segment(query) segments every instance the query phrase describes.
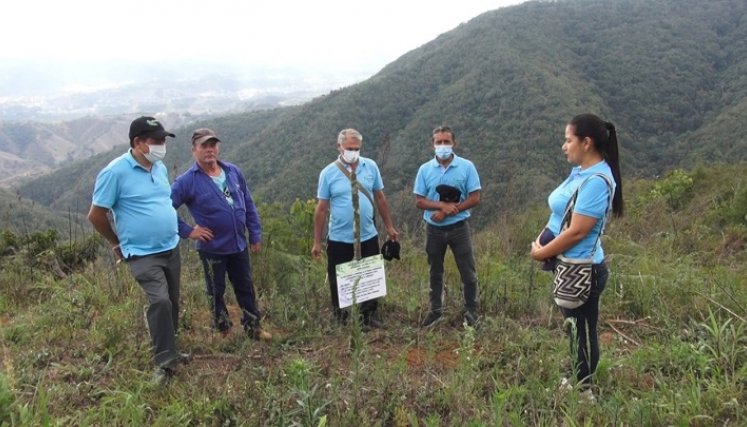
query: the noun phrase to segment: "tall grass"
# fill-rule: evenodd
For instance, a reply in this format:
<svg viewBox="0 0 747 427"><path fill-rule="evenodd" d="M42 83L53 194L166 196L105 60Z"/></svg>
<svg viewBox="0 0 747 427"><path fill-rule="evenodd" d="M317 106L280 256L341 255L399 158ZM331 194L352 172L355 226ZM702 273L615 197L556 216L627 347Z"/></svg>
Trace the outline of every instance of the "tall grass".
<svg viewBox="0 0 747 427"><path fill-rule="evenodd" d="M545 222L545 208L537 207L519 215L496 218L493 226L475 235L482 319L476 330L462 323L463 298L454 259L447 255L445 323L430 330L419 329L428 302L428 269L421 234L403 235L402 260L387 263L388 294L379 307L387 328L363 333L357 323L342 326L332 321L324 262L311 262L309 233L313 202L297 202L289 211L278 205L262 206L266 238L263 252L252 257L255 284L267 327L276 337L270 344L251 341L237 327L225 338L213 332L199 259L188 243L183 244L183 285L179 345L195 355L193 363L181 367L169 389L158 388L149 381L152 361L143 315L145 299L124 265L116 267L106 252L61 274L53 267L58 245L70 247L70 243L49 242L47 250L35 251L27 236L16 236L15 251L0 251L0 338L0 425L111 425L430 426L743 425L747 417L740 403L747 400L747 285L744 221L735 211L741 208L747 172L737 167L681 172L657 181L636 181L627 186L630 216L611 225L605 243L612 274L602 298L600 326L602 355L595 379L598 401L592 406L575 390L564 392L557 387L572 361L561 318L550 298L550 277L527 259L528 245ZM241 315L230 290L226 296L235 325Z"/></svg>

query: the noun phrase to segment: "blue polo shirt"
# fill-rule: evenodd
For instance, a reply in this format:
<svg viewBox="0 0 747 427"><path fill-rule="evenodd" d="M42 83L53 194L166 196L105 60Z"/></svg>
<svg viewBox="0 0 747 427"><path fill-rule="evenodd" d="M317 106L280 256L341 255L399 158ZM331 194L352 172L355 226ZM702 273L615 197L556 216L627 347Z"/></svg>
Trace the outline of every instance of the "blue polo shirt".
<svg viewBox="0 0 747 427"><path fill-rule="evenodd" d="M354 243L354 227L351 182L333 162L324 168L320 173L317 192L317 198L321 200L329 200L330 207L329 226L329 240L344 243ZM356 171L357 179L370 193L375 198L375 192L383 190L383 182L377 164L369 158L360 157ZM377 231L373 221L374 208L370 201L363 193L359 191L359 205L361 220L361 242L377 237Z"/></svg>
<svg viewBox="0 0 747 427"><path fill-rule="evenodd" d="M148 255L174 249L180 240L177 231L177 215L170 198L171 193L166 166L160 161L154 162L150 172L138 163L129 151L111 162L100 171L96 179L92 201L93 205L111 210L113 214L116 231L124 257Z"/></svg>
<svg viewBox="0 0 747 427"><path fill-rule="evenodd" d="M564 256L571 258L589 258L596 241L596 247L593 263L601 263L604 259L604 253L601 243L601 239L597 241L605 215L611 207L609 203L609 190L604 178L597 177L588 178L597 173L607 175L615 190L615 182L610 167L604 160L584 170L579 167L574 167L566 180L552 192L548 198L548 202L551 212L549 220L546 227L557 237L561 230L563 216L568 202L574 192L583 183L580 189L573 212L597 219L596 223L589 234L574 246L564 252Z"/></svg>
<svg viewBox="0 0 747 427"><path fill-rule="evenodd" d="M429 161L421 165L416 176L413 193L434 201L439 201L440 197L436 190L437 186L443 184L458 188L461 194L460 202L468 198L470 193L481 189L480 179L474 164L470 161L454 154L451 162L445 169L435 157ZM440 222L432 221L431 216L436 211L424 210L423 218L427 223L438 226L447 226L464 220L470 217L470 210L464 210L453 216L448 216Z"/></svg>

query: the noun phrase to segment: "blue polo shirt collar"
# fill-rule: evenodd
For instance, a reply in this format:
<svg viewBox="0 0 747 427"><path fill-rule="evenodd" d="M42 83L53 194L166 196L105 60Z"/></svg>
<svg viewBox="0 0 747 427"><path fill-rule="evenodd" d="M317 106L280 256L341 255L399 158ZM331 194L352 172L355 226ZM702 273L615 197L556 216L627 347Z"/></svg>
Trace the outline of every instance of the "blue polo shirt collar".
<svg viewBox="0 0 747 427"><path fill-rule="evenodd" d="M606 171L605 167L606 163L603 159L601 161L585 169L582 169L581 166L576 166L572 169L571 174L571 178L584 177L592 175L596 173L602 173Z"/></svg>
<svg viewBox="0 0 747 427"><path fill-rule="evenodd" d="M458 161L459 157L455 154L452 154L453 157L447 168L453 167L457 167L459 162ZM435 155L431 161L430 160L432 168L433 167L442 167L442 166L438 161Z"/></svg>
<svg viewBox="0 0 747 427"><path fill-rule="evenodd" d="M368 164L368 159L361 157L359 157L357 168L365 168L369 167ZM346 170L351 171L351 169L350 165L346 163L338 156L338 158L342 164L346 169ZM342 171L337 170L340 172ZM355 173L358 174L358 172ZM334 168L337 169L339 168Z"/></svg>
<svg viewBox="0 0 747 427"><path fill-rule="evenodd" d="M146 171L147 172L148 171L144 166L139 163L132 153L132 148L130 148L127 153L127 154L124 158L132 168L134 168L138 167Z"/></svg>

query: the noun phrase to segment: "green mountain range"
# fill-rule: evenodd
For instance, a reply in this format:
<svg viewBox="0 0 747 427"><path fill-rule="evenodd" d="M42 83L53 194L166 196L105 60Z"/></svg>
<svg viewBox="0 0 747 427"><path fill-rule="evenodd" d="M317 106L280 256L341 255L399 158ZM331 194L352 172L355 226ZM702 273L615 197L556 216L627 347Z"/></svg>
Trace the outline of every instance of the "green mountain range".
<svg viewBox="0 0 747 427"><path fill-rule="evenodd" d="M474 161L482 178L483 203L474 214L477 225L489 223L498 212L519 209L542 199L566 176L569 166L561 152L565 122L578 113L594 112L618 125L624 177L656 175L676 166L747 159L747 20L747 2L740 0L560 0L531 2L487 12L397 59L366 81L331 92L300 106L228 116L195 125L212 127L223 140L222 157L241 166L259 200L287 202L314 197L319 170L336 157L335 138L340 129L353 126L364 134L363 155L378 160L397 224L415 227L420 214L414 206L412 183L418 167L433 155L429 147L430 130L444 123L456 129L457 153ZM98 170L126 149L125 145L109 153L99 155L29 182L19 189L22 195L56 209L85 211L90 203L92 184ZM190 164L190 128L176 129L177 140L168 144L167 164L175 174Z"/></svg>
<svg viewBox="0 0 747 427"><path fill-rule="evenodd" d="M89 229L89 223L82 215L72 210L66 210L54 211L33 201L23 198L19 195L0 188L0 231L8 231L22 235L27 235L52 229L57 230L65 239L74 238L86 234Z"/></svg>

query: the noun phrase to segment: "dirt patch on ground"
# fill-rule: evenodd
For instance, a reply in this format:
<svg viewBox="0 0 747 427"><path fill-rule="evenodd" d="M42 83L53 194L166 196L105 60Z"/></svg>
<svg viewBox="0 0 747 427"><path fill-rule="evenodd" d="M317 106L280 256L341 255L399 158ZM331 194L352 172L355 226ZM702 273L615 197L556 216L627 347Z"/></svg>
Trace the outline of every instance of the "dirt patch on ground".
<svg viewBox="0 0 747 427"><path fill-rule="evenodd" d="M609 331L610 332L602 332L599 337L600 342L606 346L608 346L614 342L615 340L615 335L613 332Z"/></svg>
<svg viewBox="0 0 747 427"><path fill-rule="evenodd" d="M422 369L429 366L437 368L441 370L450 370L456 368L459 364L458 343L446 341L441 341L434 349L429 349L422 347L411 347L406 350L405 358L409 369L415 370Z"/></svg>
<svg viewBox="0 0 747 427"><path fill-rule="evenodd" d="M416 347L412 347L407 349L405 357L409 368L414 368L418 369L423 367L427 357L426 352L423 348Z"/></svg>

